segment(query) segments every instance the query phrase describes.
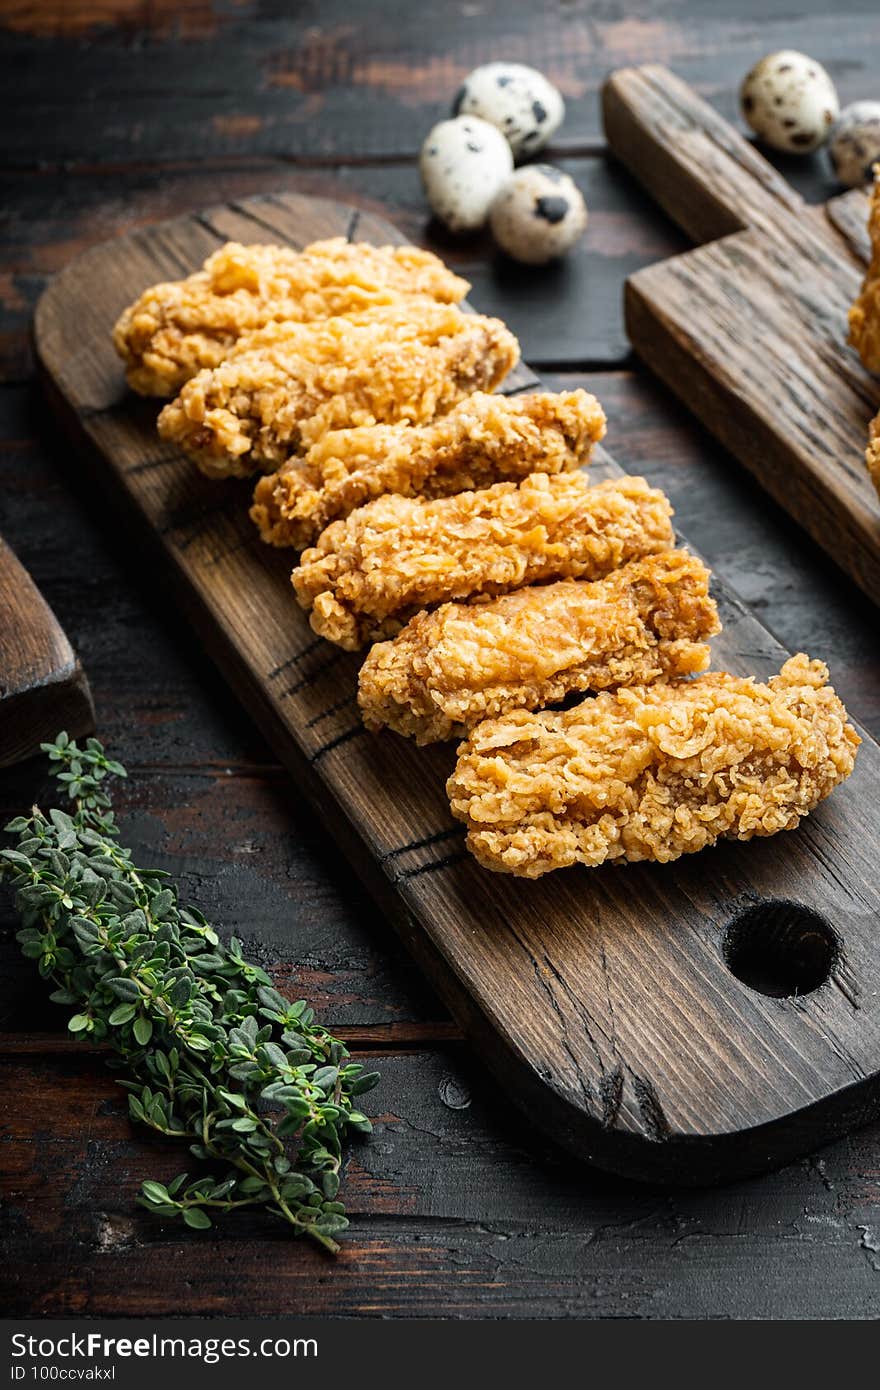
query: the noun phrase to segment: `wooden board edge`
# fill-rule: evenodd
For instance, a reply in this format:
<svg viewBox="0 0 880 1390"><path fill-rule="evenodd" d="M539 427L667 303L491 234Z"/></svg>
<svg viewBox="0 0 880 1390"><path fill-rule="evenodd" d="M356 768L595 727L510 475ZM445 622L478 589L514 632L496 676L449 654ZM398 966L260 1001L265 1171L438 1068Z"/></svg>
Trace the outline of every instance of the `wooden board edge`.
<svg viewBox="0 0 880 1390"><path fill-rule="evenodd" d="M0 769L38 755L42 743L53 740L58 733L65 729L73 739L93 733L96 726L94 707L87 676L77 659L68 669L53 674L46 681L30 690L12 695L0 702Z"/></svg>
<svg viewBox="0 0 880 1390"><path fill-rule="evenodd" d="M8 653L11 666L0 672L0 769L38 754L41 743L55 737L64 728L74 738L93 731L96 724L92 699L87 677L58 619L29 574L7 542L0 537L0 568L4 600L9 602L8 637L0 641L0 654Z"/></svg>

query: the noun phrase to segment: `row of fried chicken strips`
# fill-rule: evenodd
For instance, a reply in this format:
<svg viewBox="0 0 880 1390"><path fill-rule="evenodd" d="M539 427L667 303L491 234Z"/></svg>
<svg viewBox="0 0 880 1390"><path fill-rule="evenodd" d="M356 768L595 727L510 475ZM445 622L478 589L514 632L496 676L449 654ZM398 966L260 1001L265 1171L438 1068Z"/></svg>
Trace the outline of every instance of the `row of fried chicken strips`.
<svg viewBox="0 0 880 1390"><path fill-rule="evenodd" d="M172 398L159 415L159 431L212 479L260 474L250 512L265 543L301 551L291 582L315 632L349 650L369 648L359 678L359 707L370 730L391 729L422 743L463 737L448 788L452 811L467 827L469 848L486 868L532 877L565 865L676 858L727 837L747 839L795 827L852 770L858 739L821 663L796 655L767 683L711 671L708 640L720 627L705 565L675 544L668 499L639 476L592 483L583 468L605 430L604 412L586 391L493 395L518 360L518 343L502 322L457 308L469 286L433 256L412 247L375 247L336 239L294 250L227 244L187 279L150 288L119 320L113 337L135 391Z"/></svg>

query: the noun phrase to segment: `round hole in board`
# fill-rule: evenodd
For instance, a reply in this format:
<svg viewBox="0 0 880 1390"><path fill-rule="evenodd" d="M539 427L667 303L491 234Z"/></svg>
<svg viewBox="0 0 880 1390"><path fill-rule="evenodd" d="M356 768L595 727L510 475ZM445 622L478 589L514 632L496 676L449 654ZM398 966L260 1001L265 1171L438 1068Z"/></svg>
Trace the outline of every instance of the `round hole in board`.
<svg viewBox="0 0 880 1390"><path fill-rule="evenodd" d="M841 946L837 934L827 920L817 912L800 904L783 900L773 900L756 904L745 909L728 924L723 944L724 959L732 974L753 990L770 997L786 998L812 993L828 980L840 955Z"/></svg>

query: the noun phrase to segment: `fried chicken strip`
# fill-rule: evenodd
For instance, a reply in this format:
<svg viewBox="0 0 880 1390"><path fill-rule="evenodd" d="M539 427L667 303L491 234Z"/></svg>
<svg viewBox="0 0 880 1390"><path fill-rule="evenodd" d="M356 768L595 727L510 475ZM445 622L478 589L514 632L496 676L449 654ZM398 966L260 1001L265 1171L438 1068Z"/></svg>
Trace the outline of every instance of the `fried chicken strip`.
<svg viewBox="0 0 880 1390"><path fill-rule="evenodd" d="M872 250L871 259L859 295L849 311L849 343L857 349L865 367L874 372L880 372L880 162L874 168L874 181L869 212L868 229Z"/></svg>
<svg viewBox="0 0 880 1390"><path fill-rule="evenodd" d="M393 636L419 609L479 594L495 595L532 583L563 578L599 578L631 559L669 548L673 543L668 499L640 478L623 478L591 486L581 471L550 476L535 472L521 483L503 482L486 489L428 501L388 494L328 526L314 547L304 552L291 578L300 604L311 612L310 625L319 634L351 651L375 639Z"/></svg>
<svg viewBox="0 0 880 1390"><path fill-rule="evenodd" d="M880 163L874 165L874 179L869 212L868 229L872 250L871 259L859 295L849 312L849 342L857 349L866 368L874 372L880 372ZM880 413L871 422L869 429L869 441L865 456L867 469L876 490L880 495Z"/></svg>
<svg viewBox="0 0 880 1390"><path fill-rule="evenodd" d="M879 495L880 493L880 413L871 422L869 429L869 442L865 458L869 474Z"/></svg>
<svg viewBox="0 0 880 1390"><path fill-rule="evenodd" d="M523 478L537 468L548 474L571 470L583 464L605 431L605 414L595 398L581 389L558 394L540 392L506 397L477 392L427 426L376 425L330 432L317 441L304 457L291 458L280 471L257 481L251 515L267 544L300 548L312 544L329 523L384 493L433 498L486 486L501 480Z"/></svg>
<svg viewBox="0 0 880 1390"><path fill-rule="evenodd" d="M311 244L302 253L281 246L227 243L206 260L201 270L185 279L151 286L120 315L113 332L114 347L125 364L128 383L139 394L171 397L199 370L219 366L240 337L276 320L305 322L358 312L416 296L444 303L458 303L466 294L470 285L447 269L435 255L411 246L397 247L350 243L341 237Z"/></svg>
<svg viewBox="0 0 880 1390"><path fill-rule="evenodd" d="M177 444L208 477L241 476L278 469L293 452L308 449L324 432L344 427L402 422L421 424L433 419L476 390L492 391L519 359L517 340L499 320L464 313L455 307L412 300L403 314L396 306L372 311L359 322L338 317L310 325L271 325L236 348L218 368L199 372L162 411L157 422L161 437Z"/></svg>
<svg viewBox="0 0 880 1390"><path fill-rule="evenodd" d="M720 629L715 602L709 596L709 571L688 552L672 550L633 561L599 581L572 580L523 588L484 602L452 603L415 615L394 640L374 645L361 668L358 699L365 724L374 731L385 725L424 744L459 736L480 720L518 708L534 710L562 700L572 691L596 690L694 674L708 667L710 652L705 640Z"/></svg>
<svg viewBox="0 0 880 1390"><path fill-rule="evenodd" d="M568 711L533 714L523 709L477 725L459 749L457 766L447 785L452 811L468 828L467 844L483 867L531 878L575 863L594 866L613 860L667 862L727 838L743 840L791 829L852 772L859 739L839 698L827 683L827 667L799 653L765 684L723 673L709 673L693 680L625 688L602 693Z"/></svg>

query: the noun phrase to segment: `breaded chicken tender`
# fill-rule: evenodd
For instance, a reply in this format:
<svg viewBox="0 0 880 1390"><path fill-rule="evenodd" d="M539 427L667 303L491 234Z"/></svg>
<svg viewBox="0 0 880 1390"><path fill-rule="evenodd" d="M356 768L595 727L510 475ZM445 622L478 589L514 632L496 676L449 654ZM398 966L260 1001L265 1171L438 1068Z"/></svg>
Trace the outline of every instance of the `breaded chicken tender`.
<svg viewBox="0 0 880 1390"><path fill-rule="evenodd" d="M859 295L849 312L849 342L857 349L866 368L880 374L880 162L874 166L874 181L870 206L868 228L872 250L871 260ZM869 441L865 456L867 469L876 490L880 495L880 413L872 421L869 428Z"/></svg>
<svg viewBox="0 0 880 1390"><path fill-rule="evenodd" d="M705 640L720 629L716 607L709 595L709 572L699 560L683 551L670 551L633 561L599 581L571 580L523 588L487 601L445 604L431 612L418 613L393 640L374 645L361 668L358 699L367 728L387 726L424 744L459 736L481 719L519 708L534 710L562 700L573 691L597 690L693 674L708 667L710 652Z"/></svg>
<svg viewBox="0 0 880 1390"><path fill-rule="evenodd" d="M468 828L467 845L485 868L532 878L573 863L594 866L613 860L667 862L727 838L746 840L792 828L851 773L859 740L838 697L827 683L827 668L799 653L765 684L723 673L709 673L693 680L624 688L600 694L567 711L532 714L523 709L477 725L459 749L457 766L447 785L452 811Z"/></svg>
<svg viewBox="0 0 880 1390"><path fill-rule="evenodd" d="M874 180L869 214L868 229L872 250L871 259L858 297L849 311L849 343L857 349L866 368L874 372L880 372L880 162L874 166Z"/></svg>
<svg viewBox="0 0 880 1390"><path fill-rule="evenodd" d="M869 474L879 495L880 493L880 413L871 422L869 429L869 442L865 458Z"/></svg>
<svg viewBox="0 0 880 1390"><path fill-rule="evenodd" d="M596 399L581 389L559 394L542 392L506 397L476 392L427 426L376 425L330 432L317 441L303 458L293 457L280 471L257 481L251 516L267 544L300 548L312 544L329 523L386 492L408 496L439 497L486 486L501 480L522 478L537 468L548 474L574 469L587 461L593 446L605 433L605 415Z"/></svg>
<svg viewBox="0 0 880 1390"><path fill-rule="evenodd" d="M564 578L598 578L631 559L669 548L673 544L670 503L641 478L623 478L591 486L582 471L550 475L535 472L521 483L503 482L484 489L428 501L391 495L378 498L331 525L323 532L316 546L304 552L291 578L300 604L311 612L310 625L319 634L351 651L376 639L393 636L419 609L480 594L494 595L533 583Z"/></svg>
<svg viewBox="0 0 880 1390"><path fill-rule="evenodd" d="M359 322L339 317L308 325L271 325L238 346L218 368L199 372L161 412L158 423L160 437L178 445L208 477L247 476L257 471L275 471L295 452L307 449L328 430L380 423L426 423L476 390L492 391L518 360L518 342L499 320L463 313L457 307L412 300L403 314L396 306L372 311Z"/></svg>
<svg viewBox="0 0 880 1390"><path fill-rule="evenodd" d="M140 394L171 397L201 369L219 366L239 338L273 321L309 321L359 312L377 305L393 304L414 296L454 304L466 295L470 285L447 269L435 255L411 246L396 247L351 243L340 237L310 245L300 252L281 246L227 243L206 260L201 270L185 279L151 286L119 318L113 332L114 347L125 364L128 384Z"/></svg>

